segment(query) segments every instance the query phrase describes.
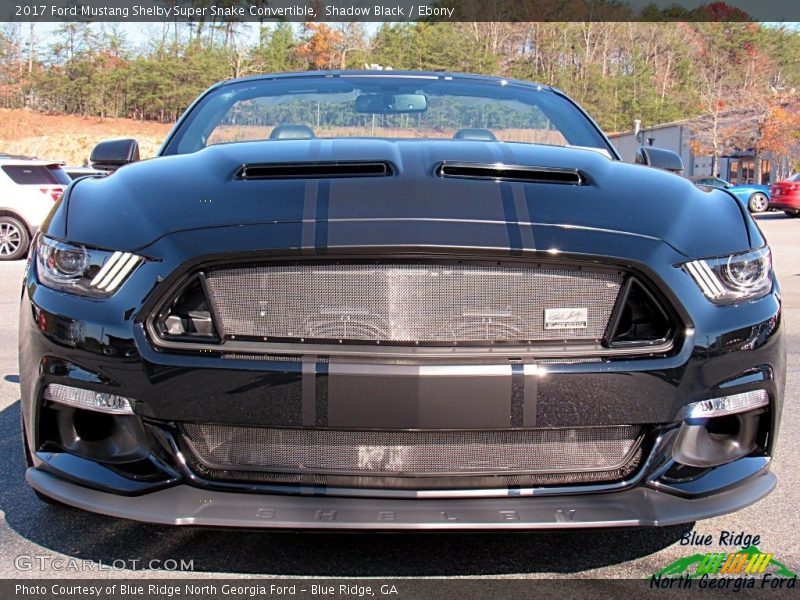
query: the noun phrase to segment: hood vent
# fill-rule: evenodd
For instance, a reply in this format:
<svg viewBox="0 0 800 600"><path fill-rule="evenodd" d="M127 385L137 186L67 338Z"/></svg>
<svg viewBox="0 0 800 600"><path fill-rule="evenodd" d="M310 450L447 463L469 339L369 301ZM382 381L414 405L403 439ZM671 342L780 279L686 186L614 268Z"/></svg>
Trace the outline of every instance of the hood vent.
<svg viewBox="0 0 800 600"><path fill-rule="evenodd" d="M543 183L573 185L584 185L588 183L586 176L580 171L576 169L568 169L494 163L471 163L441 162L436 169L436 175L443 177L513 181L532 183Z"/></svg>
<svg viewBox="0 0 800 600"><path fill-rule="evenodd" d="M237 178L246 180L306 178L310 179L323 178L335 178L378 177L391 176L394 172L391 163L384 161L357 161L349 162L334 161L328 162L265 163L261 164L244 164L237 174Z"/></svg>

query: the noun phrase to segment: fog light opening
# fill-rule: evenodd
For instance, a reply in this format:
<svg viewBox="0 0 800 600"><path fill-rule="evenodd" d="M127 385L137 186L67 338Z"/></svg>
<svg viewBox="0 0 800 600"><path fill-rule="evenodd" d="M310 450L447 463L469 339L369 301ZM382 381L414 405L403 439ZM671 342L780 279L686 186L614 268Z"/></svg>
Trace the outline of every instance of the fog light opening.
<svg viewBox="0 0 800 600"><path fill-rule="evenodd" d="M728 415L720 417L708 419L705 424L705 428L712 437L737 437L740 432L741 418L737 415Z"/></svg>
<svg viewBox="0 0 800 600"><path fill-rule="evenodd" d="M52 402L44 405L40 411L38 446L39 450L56 453L65 452L83 458L104 463L121 464L145 459L151 452L146 432L138 416L113 414L92 410L85 410Z"/></svg>
<svg viewBox="0 0 800 600"><path fill-rule="evenodd" d="M81 410L77 410L74 415L73 426L77 437L81 440L89 442L101 441L111 437L114 430L114 421L111 415L96 412Z"/></svg>
<svg viewBox="0 0 800 600"><path fill-rule="evenodd" d="M673 446L672 455L675 461L683 465L700 468L717 466L728 463L753 453L760 447L759 440L760 420L768 411L764 408L758 408L750 411L704 419L691 419L684 422L681 426Z"/></svg>

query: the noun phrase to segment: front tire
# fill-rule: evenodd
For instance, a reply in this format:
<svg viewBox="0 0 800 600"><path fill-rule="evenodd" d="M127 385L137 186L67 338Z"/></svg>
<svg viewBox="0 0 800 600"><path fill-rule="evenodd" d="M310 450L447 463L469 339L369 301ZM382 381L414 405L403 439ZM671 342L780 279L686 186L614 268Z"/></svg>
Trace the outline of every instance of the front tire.
<svg viewBox="0 0 800 600"><path fill-rule="evenodd" d="M748 208L751 213L757 213L766 211L770 202L768 198L764 193L756 192L750 196L748 203Z"/></svg>
<svg viewBox="0 0 800 600"><path fill-rule="evenodd" d="M8 216L0 216L0 260L5 261L19 260L27 255L30 242L30 236L25 225L15 218Z"/></svg>

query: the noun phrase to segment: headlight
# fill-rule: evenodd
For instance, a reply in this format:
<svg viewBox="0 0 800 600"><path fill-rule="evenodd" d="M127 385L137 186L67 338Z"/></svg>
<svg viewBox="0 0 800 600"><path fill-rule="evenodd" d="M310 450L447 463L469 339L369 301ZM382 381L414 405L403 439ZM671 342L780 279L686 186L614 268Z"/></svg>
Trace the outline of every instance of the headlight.
<svg viewBox="0 0 800 600"><path fill-rule="evenodd" d="M706 296L716 304L728 304L761 297L769 293L772 287L773 279L770 248L766 246L758 250L724 257L692 261L682 266L689 273Z"/></svg>
<svg viewBox="0 0 800 600"><path fill-rule="evenodd" d="M48 287L61 291L98 298L110 297L143 260L139 255L123 252L112 252L88 248L57 241L40 234L35 245L37 274L41 282Z"/></svg>

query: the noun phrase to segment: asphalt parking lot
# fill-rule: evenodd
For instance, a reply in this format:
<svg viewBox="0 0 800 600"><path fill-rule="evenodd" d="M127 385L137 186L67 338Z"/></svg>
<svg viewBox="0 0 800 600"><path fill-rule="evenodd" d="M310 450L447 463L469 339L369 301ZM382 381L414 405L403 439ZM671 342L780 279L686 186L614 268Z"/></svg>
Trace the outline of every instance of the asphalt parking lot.
<svg viewBox="0 0 800 600"><path fill-rule="evenodd" d="M19 424L19 391L16 342L18 305L23 262L0 264L0 578L85 577L174 577L171 567L191 564L193 578L249 575L286 576L402 577L409 576L574 577L643 578L697 549L679 545L680 535L691 530L716 537L724 530L761 536L760 548L796 571L800 568L800 471L793 461L800 439L799 417L800 368L800 221L773 212L757 218L772 247L777 271L782 286L789 357L787 392L777 455L772 467L779 480L777 489L764 500L738 513L675 528L557 533L449 534L280 533L155 527L43 504L24 483Z"/></svg>

